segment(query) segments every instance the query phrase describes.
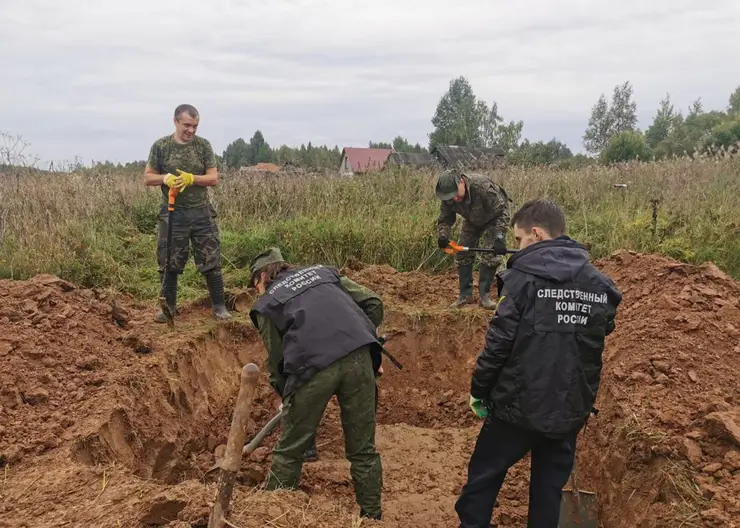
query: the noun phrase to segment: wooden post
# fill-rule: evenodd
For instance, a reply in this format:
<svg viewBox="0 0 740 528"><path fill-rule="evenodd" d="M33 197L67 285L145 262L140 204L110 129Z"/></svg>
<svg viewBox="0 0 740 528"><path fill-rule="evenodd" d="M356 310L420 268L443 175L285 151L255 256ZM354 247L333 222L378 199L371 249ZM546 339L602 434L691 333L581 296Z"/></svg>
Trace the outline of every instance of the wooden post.
<svg viewBox="0 0 740 528"><path fill-rule="evenodd" d="M234 410L225 452L222 458L220 466L219 491L209 519L208 528L225 528L225 518L228 513L234 485L241 461L242 451L246 436L246 427L258 378L259 369L254 363L249 363L242 368L240 386Z"/></svg>

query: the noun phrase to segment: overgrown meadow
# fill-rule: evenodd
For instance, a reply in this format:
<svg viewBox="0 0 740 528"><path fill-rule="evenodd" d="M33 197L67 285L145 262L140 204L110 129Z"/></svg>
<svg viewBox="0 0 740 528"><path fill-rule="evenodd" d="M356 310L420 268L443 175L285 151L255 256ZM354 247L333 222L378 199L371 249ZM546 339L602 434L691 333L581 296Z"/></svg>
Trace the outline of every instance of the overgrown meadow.
<svg viewBox="0 0 740 528"><path fill-rule="evenodd" d="M454 260L437 248L435 223L440 206L434 195L435 175L431 172L398 169L343 179L335 176L224 173L220 185L211 191L221 231L223 263L228 288L246 285L249 259L269 245L279 245L286 258L300 263L321 262L341 266L351 259L390 265L402 271L419 270L434 273L454 268ZM570 236L589 246L595 259L621 248L660 253L695 264L710 260L735 277L740 279L740 160L725 156L606 167L596 165L574 170L508 168L490 173L494 180L504 185L515 207L539 195L555 199L567 212ZM155 255L157 218L161 196L159 188L145 188L140 172L103 173L85 169L71 174L31 173L5 174L0 194L0 277L22 279L41 273L52 273L83 286L115 288L143 299L156 297L159 286ZM192 264L192 258L181 281L182 299L204 294L205 283Z"/></svg>

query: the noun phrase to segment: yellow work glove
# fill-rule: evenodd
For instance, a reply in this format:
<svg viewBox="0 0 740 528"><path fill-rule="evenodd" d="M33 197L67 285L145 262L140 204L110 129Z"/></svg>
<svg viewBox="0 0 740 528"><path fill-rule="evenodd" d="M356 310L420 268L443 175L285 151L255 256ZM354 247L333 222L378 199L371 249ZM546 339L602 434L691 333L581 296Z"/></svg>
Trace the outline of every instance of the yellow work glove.
<svg viewBox="0 0 740 528"><path fill-rule="evenodd" d="M172 174L168 173L163 176L163 184L167 186L168 188L172 188L176 186L176 182L178 178L179 177Z"/></svg>
<svg viewBox="0 0 740 528"><path fill-rule="evenodd" d="M185 172L177 168L178 177L177 175L176 186L181 192L187 187L194 183L194 175L191 173Z"/></svg>
<svg viewBox="0 0 740 528"><path fill-rule="evenodd" d="M472 410L477 417L482 419L486 418L488 414L488 410L483 400L475 398L471 395L469 405Z"/></svg>

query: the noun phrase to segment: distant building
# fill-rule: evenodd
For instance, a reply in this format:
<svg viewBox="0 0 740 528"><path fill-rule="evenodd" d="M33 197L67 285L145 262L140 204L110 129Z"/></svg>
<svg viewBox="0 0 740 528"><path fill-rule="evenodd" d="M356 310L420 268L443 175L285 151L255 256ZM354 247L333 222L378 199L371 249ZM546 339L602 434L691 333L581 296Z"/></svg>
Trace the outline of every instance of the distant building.
<svg viewBox="0 0 740 528"><path fill-rule="evenodd" d="M383 169L392 151L391 149L346 147L342 150L340 166L340 172L343 176L372 171L378 171Z"/></svg>
<svg viewBox="0 0 740 528"><path fill-rule="evenodd" d="M418 153L400 152L390 149L345 147L342 152L339 172L343 175L349 175L373 171L379 171L387 167L398 166L408 166L416 168L458 168L464 170L489 170L503 167L505 163L505 153L501 148L467 147L452 145L443 145L433 147L430 153Z"/></svg>
<svg viewBox="0 0 740 528"><path fill-rule="evenodd" d="M436 158L430 154L426 153L413 153L392 151L387 161L387 166L409 166L415 168L433 167L439 163Z"/></svg>
<svg viewBox="0 0 740 528"><path fill-rule="evenodd" d="M505 166L505 151L497 147L488 148L480 147L468 147L452 145L442 145L433 147L430 153L444 168L459 168L465 170L493 169Z"/></svg>

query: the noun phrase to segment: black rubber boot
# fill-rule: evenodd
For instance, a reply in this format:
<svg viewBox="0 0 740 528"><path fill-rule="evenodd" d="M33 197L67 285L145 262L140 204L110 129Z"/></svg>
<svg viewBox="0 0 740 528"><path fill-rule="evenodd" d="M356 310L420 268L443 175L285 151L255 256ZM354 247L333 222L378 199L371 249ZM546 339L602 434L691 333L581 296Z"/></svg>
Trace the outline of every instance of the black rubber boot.
<svg viewBox="0 0 740 528"><path fill-rule="evenodd" d="M367 518L380 521L381 519L382 521L382 514L378 514L375 516L369 514L363 510L361 509L360 513L360 517L363 518Z"/></svg>
<svg viewBox="0 0 740 528"><path fill-rule="evenodd" d="M479 288L480 302L481 306L487 309L494 309L496 305L489 297L489 293L494 279L494 272L493 268L481 263L479 271Z"/></svg>
<svg viewBox="0 0 740 528"><path fill-rule="evenodd" d="M220 270L216 271L212 271L205 275L208 289L215 318L221 320L229 319L231 315L226 308L225 303L224 285L222 272Z"/></svg>
<svg viewBox="0 0 740 528"><path fill-rule="evenodd" d="M310 446L304 451L303 458L304 462L313 462L318 460L318 456L316 442L316 434L312 438L312 442Z"/></svg>
<svg viewBox="0 0 740 528"><path fill-rule="evenodd" d="M472 293L473 287L473 264L458 266L459 286L460 291L458 299L449 306L452 308L456 308L464 305L473 303L473 297Z"/></svg>
<svg viewBox="0 0 740 528"><path fill-rule="evenodd" d="M160 273L160 278L165 274L162 290L163 294L172 314L176 314L177 289L178 277L178 273L165 273L167 274ZM164 313L161 311L155 316L155 321L159 323L166 323L167 321Z"/></svg>

